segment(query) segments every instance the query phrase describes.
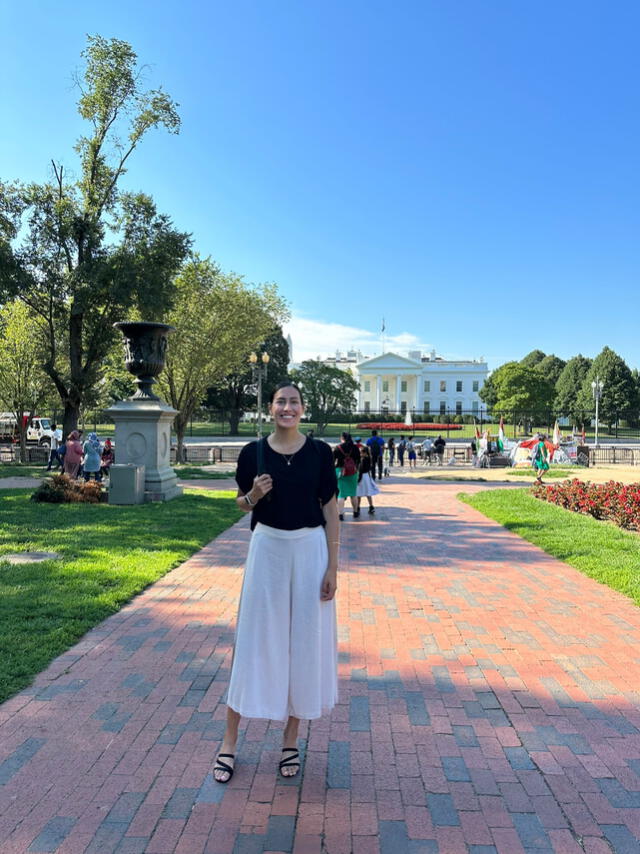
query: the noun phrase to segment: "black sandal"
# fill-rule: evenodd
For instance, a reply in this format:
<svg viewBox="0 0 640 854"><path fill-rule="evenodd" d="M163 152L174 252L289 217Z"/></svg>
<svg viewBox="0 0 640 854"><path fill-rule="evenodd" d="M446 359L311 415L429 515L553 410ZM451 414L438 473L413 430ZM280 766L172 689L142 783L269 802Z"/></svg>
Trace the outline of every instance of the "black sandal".
<svg viewBox="0 0 640 854"><path fill-rule="evenodd" d="M213 771L213 777L216 782L223 784L225 784L229 782L233 776L235 768L225 762L221 761L221 757L235 759L235 754L229 754L219 753L216 759ZM216 769L229 774L227 778L223 780L216 778L215 773Z"/></svg>
<svg viewBox="0 0 640 854"><path fill-rule="evenodd" d="M299 752L297 748L283 748L282 752L291 753L292 755L282 759L279 764L279 770L284 779L291 779L297 775L300 769ZM297 767L295 773L286 775L282 773L282 769L286 767Z"/></svg>

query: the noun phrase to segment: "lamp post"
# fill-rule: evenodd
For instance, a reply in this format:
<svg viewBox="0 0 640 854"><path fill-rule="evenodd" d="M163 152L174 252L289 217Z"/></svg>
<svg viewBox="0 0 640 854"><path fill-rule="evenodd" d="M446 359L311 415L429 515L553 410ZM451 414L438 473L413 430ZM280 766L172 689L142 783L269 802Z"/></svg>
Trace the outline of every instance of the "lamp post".
<svg viewBox="0 0 640 854"><path fill-rule="evenodd" d="M596 411L595 412L595 447L598 448L599 409L599 401L601 396L604 383L598 376L591 384L593 396L595 400Z"/></svg>
<svg viewBox="0 0 640 854"><path fill-rule="evenodd" d="M263 352L260 358L261 364L256 353L252 352L249 357L249 362L251 369L253 382L257 384L257 437L260 439L262 435L262 383L267 377L268 365L270 358L267 352Z"/></svg>

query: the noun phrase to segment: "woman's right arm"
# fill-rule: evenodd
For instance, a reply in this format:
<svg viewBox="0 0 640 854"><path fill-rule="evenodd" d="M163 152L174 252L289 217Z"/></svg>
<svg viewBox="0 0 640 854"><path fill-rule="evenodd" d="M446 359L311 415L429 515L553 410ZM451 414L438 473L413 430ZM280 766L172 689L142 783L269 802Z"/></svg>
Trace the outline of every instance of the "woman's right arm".
<svg viewBox="0 0 640 854"><path fill-rule="evenodd" d="M250 512L253 508L272 488L272 477L268 474L262 474L254 478L253 486L247 493L243 493L239 488L236 499L237 506L244 512Z"/></svg>

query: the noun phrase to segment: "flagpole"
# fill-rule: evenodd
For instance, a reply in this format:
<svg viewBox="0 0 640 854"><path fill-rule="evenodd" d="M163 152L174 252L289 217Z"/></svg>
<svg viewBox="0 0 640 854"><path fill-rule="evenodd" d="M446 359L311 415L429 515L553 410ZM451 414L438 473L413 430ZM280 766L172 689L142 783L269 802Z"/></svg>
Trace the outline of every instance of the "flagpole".
<svg viewBox="0 0 640 854"><path fill-rule="evenodd" d="M386 343L385 329L386 331L385 320L383 316L382 321L381 331L382 341L382 354L384 354L386 350Z"/></svg>

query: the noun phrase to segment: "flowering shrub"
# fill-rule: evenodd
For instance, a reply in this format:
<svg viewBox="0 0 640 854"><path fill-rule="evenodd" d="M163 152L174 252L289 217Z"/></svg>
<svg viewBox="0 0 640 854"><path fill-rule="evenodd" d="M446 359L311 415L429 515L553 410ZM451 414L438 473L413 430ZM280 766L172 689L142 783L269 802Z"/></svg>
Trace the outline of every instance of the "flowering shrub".
<svg viewBox="0 0 640 854"><path fill-rule="evenodd" d="M431 430L440 432L446 430L461 430L463 425L457 424L443 424L437 423L415 422L408 425L401 422L367 422L357 424L357 430L369 430L374 429L388 431L397 431L408 432L410 428L416 430Z"/></svg>
<svg viewBox="0 0 640 854"><path fill-rule="evenodd" d="M574 479L551 485L535 485L531 490L535 497L576 512L592 516L597 519L608 520L625 529L640 530L640 483L624 484L614 481L598 484Z"/></svg>

